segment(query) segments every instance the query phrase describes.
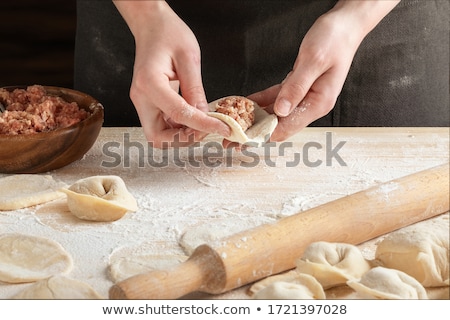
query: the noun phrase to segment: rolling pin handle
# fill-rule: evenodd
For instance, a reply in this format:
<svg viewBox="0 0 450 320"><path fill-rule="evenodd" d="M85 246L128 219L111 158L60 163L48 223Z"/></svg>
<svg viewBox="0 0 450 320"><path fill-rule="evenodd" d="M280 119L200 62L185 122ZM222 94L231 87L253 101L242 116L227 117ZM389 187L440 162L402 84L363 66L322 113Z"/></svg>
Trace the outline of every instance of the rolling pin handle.
<svg viewBox="0 0 450 320"><path fill-rule="evenodd" d="M130 299L175 299L192 292L196 291L202 286L204 279L202 271L194 260L188 260L173 269L166 271L154 271L149 273L137 275L120 282L111 287L109 291L109 298L121 300Z"/></svg>
<svg viewBox="0 0 450 320"><path fill-rule="evenodd" d="M173 269L166 271L154 271L149 273L137 275L119 282L110 288L109 293L110 299L176 299L184 296L190 293L198 291L209 293L217 293L222 292L225 287L226 281L226 274L224 266L218 254L214 249L207 245L201 245L195 249L190 258Z"/></svg>

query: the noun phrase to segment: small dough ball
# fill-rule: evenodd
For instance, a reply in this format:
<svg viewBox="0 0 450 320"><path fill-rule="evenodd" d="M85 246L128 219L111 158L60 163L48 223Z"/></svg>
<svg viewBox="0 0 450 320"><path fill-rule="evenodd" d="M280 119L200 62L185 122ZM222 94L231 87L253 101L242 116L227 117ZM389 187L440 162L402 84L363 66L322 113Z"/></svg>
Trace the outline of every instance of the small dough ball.
<svg viewBox="0 0 450 320"><path fill-rule="evenodd" d="M40 280L11 298L14 299L22 299L20 300L29 299L69 299L73 300L80 299L88 299L92 300L97 299L103 299L92 287L85 283L62 276L54 276L47 279Z"/></svg>
<svg viewBox="0 0 450 320"><path fill-rule="evenodd" d="M401 271L382 267L375 267L363 275L360 280L350 280L346 283L364 298L373 299L428 299L428 298L425 288L414 278Z"/></svg>
<svg viewBox="0 0 450 320"><path fill-rule="evenodd" d="M384 267L400 270L417 279L420 283L426 287L430 287L449 286L449 215L445 214L436 218L403 228L388 235L377 247L375 257Z"/></svg>
<svg viewBox="0 0 450 320"><path fill-rule="evenodd" d="M320 241L310 244L305 250L302 256L297 262L297 272L309 274L316 278L322 285L326 289L336 286L343 285L350 279L358 279L371 268L370 264L362 255L361 251L355 246L343 243L332 243Z"/></svg>
<svg viewBox="0 0 450 320"><path fill-rule="evenodd" d="M65 186L65 184L54 180L52 176L48 175L28 174L22 174L18 175L11 175L0 179L0 210L15 210L40 204L64 197L64 194L57 191L61 188Z"/></svg>
<svg viewBox="0 0 450 320"><path fill-rule="evenodd" d="M250 287L250 292L254 299L325 299L326 297L323 289L320 283L312 276L305 274L301 274L294 270L289 272L269 277L257 282Z"/></svg>
<svg viewBox="0 0 450 320"><path fill-rule="evenodd" d="M137 203L132 194L128 191L124 182L119 176L94 176L78 180L67 189L61 190L67 194L67 203L70 211L77 217L84 220L107 222L117 220L121 218L128 212L137 210Z"/></svg>
<svg viewBox="0 0 450 320"><path fill-rule="evenodd" d="M0 281L11 283L20 283L31 282L50 277L50 276L65 273L71 270L73 264L71 256L67 253L61 245L50 239L18 234L7 234L0 237Z"/></svg>

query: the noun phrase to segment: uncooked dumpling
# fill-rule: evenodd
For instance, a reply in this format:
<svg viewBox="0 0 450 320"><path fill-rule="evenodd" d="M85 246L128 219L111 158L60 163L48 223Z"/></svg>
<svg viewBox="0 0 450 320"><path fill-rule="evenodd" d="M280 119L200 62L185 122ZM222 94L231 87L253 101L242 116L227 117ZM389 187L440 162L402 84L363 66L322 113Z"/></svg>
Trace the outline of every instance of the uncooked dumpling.
<svg viewBox="0 0 450 320"><path fill-rule="evenodd" d="M263 144L268 140L278 124L278 119L276 115L270 114L263 109L255 102L240 96L228 96L212 102L209 105L210 112L208 114L226 123L231 129L231 136L226 139L230 141L256 146ZM224 103L238 105L252 105L254 114L250 115L244 110L242 113L236 111L236 115L229 115L222 113L216 111ZM251 119L252 124L249 125L250 121L249 119Z"/></svg>
<svg viewBox="0 0 450 320"><path fill-rule="evenodd" d="M308 277L312 278L311 282L315 281L314 287L311 287L309 283L304 283L288 282L280 281L274 282L270 284L266 287L259 291L254 294L253 299L280 299L284 300L297 299L325 299L325 295L322 288L318 282L312 277L308 275L300 275L303 277ZM316 290L316 288L320 288L320 290Z"/></svg>
<svg viewBox="0 0 450 320"><path fill-rule="evenodd" d="M403 228L388 235L378 246L375 254L375 258L380 261L383 266L403 271L416 279L426 287L449 286L449 215L446 214L435 219L424 221L418 224Z"/></svg>
<svg viewBox="0 0 450 320"><path fill-rule="evenodd" d="M364 298L373 299L428 299L427 294L425 289L417 280L403 272L398 270L381 267L375 267L363 275L360 280L351 280L346 283Z"/></svg>
<svg viewBox="0 0 450 320"><path fill-rule="evenodd" d="M254 283L249 289L249 294L252 295L268 286L269 285L275 282L293 282L298 277L299 273L295 270L292 270L285 273L283 273L267 277L261 280Z"/></svg>
<svg viewBox="0 0 450 320"><path fill-rule="evenodd" d="M62 276L54 276L47 279L40 280L11 298L14 299L66 299L91 299L89 300L98 299L103 299L92 287L85 283Z"/></svg>
<svg viewBox="0 0 450 320"><path fill-rule="evenodd" d="M114 282L119 282L135 275L141 274L153 271L170 269L179 264L187 260L188 256L178 255L138 255L140 256L121 257L121 258L110 261L109 272L111 277Z"/></svg>
<svg viewBox="0 0 450 320"><path fill-rule="evenodd" d="M67 194L67 202L70 212L82 220L101 221L114 221L120 219L128 212L137 210L137 204L135 199L127 189L123 180L117 176L94 176L79 180L72 185L67 189L61 190Z"/></svg>
<svg viewBox="0 0 450 320"><path fill-rule="evenodd" d="M7 234L0 237L0 281L11 283L19 283L30 282L50 277L50 276L68 272L72 267L72 258L64 249L61 245L49 239L18 234Z"/></svg>
<svg viewBox="0 0 450 320"><path fill-rule="evenodd" d="M22 174L20 175L12 175L0 179L0 210L15 210L36 205L60 198L65 195L57 190L65 186L63 183L55 181L50 175L26 174Z"/></svg>
<svg viewBox="0 0 450 320"><path fill-rule="evenodd" d="M320 283L313 277L307 274L301 274L294 270L283 274L268 277L252 285L249 290L254 299L325 299L326 297L323 289Z"/></svg>
<svg viewBox="0 0 450 320"><path fill-rule="evenodd" d="M309 274L316 278L322 285L326 289L336 286L343 285L350 279L358 279L371 268L369 263L362 255L359 249L353 245L342 243L314 242L308 246L302 256L297 262L297 272Z"/></svg>

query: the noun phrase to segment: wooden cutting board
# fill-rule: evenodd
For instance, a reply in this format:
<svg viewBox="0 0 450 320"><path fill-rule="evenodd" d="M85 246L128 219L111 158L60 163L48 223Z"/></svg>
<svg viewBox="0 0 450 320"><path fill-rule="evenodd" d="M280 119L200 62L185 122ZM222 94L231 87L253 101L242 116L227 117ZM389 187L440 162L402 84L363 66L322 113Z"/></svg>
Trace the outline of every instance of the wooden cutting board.
<svg viewBox="0 0 450 320"><path fill-rule="evenodd" d="M54 178L69 184L81 178L103 174L113 174L122 177L137 200L140 209L113 223L87 223L73 218L62 201L45 204L30 208L0 214L0 233L22 233L50 238L60 243L73 257L76 264L69 276L89 283L106 298L113 282L108 274L109 262L124 256L140 254L186 254L178 243L182 234L199 226L220 227L234 233L242 227L248 228L269 222L273 222L298 212L306 210L382 183L442 164L449 161L449 128L307 128L284 143L265 149L250 150L246 153L231 151L220 154L214 149L221 141L211 135L199 148L185 149L176 154L172 151L153 150L149 148L140 128L103 128L97 142L84 158L69 166L50 173ZM1 284L0 298L8 298L26 286ZM246 297L245 292L236 291L217 297L238 298ZM362 246L364 254L369 257L373 254L373 242ZM327 158L327 149L329 155L334 149L345 164L339 162L336 156Z"/></svg>

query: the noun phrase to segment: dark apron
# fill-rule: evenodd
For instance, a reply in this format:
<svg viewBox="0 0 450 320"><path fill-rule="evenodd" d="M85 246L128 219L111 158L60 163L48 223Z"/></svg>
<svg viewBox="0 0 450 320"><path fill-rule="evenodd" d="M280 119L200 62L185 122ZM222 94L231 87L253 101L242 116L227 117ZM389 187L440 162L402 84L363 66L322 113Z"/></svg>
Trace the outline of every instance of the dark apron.
<svg viewBox="0 0 450 320"><path fill-rule="evenodd" d="M423 1L403 0L364 40L357 53L342 91L333 110L325 117L314 122L313 126L449 126L449 0ZM334 6L336 0L267 0L251 1L174 0L168 2L177 13L189 26L197 37L202 53L202 75L204 87L209 101L228 95L247 95L280 82L292 68L302 39L315 20ZM87 92L101 101L105 108L105 126L139 126L139 120L129 97L134 55L134 41L128 28L111 1L78 0L78 24L75 57L75 88Z"/></svg>

